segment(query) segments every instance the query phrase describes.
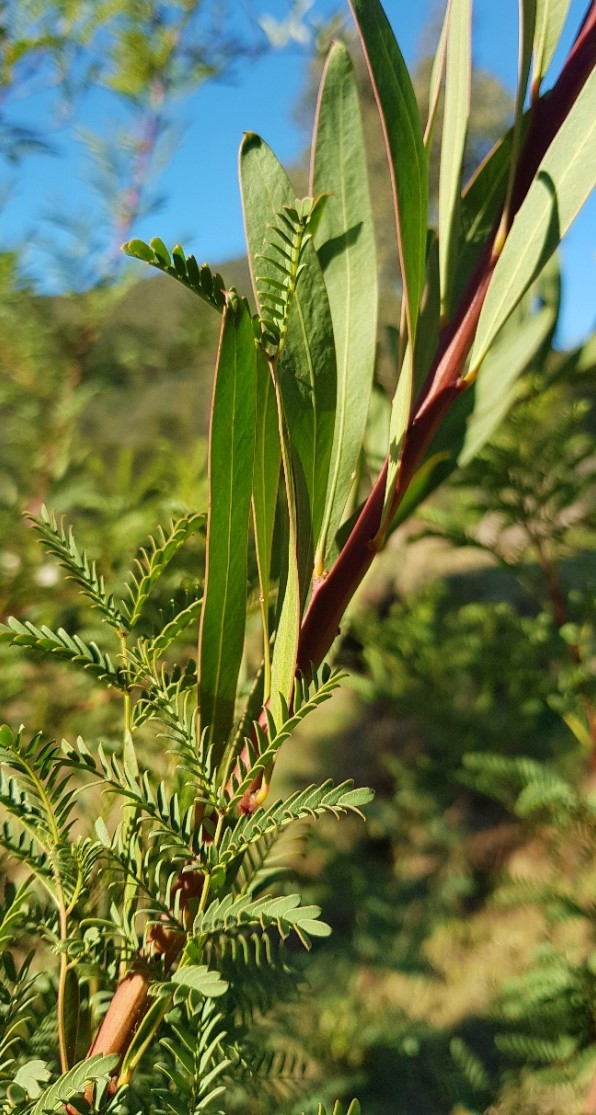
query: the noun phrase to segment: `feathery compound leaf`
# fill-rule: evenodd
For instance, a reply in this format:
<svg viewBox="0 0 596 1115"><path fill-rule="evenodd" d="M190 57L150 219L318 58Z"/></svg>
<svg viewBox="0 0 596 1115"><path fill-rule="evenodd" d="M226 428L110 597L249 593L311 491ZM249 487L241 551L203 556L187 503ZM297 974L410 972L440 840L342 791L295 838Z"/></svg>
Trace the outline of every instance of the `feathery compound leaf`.
<svg viewBox="0 0 596 1115"><path fill-rule="evenodd" d="M214 748L215 763L221 758L233 721L238 678L244 645L249 524L255 448L256 406L256 349L251 318L244 303L236 310L230 303L224 312L213 395L209 445L209 503L205 583L199 642L199 708L202 727L208 729L208 741Z"/></svg>
<svg viewBox="0 0 596 1115"><path fill-rule="evenodd" d="M13 815L26 834L22 840L15 836L6 822L0 835L0 841L15 858L27 863L53 897L58 890L63 897L69 897L77 890L93 865L94 859L89 843L72 844L68 835L73 822L71 816L77 792L65 770L63 750L53 741L42 741L40 733L27 740L21 728L15 736L4 724L0 729L0 767L10 767L16 777L8 777L3 768L0 774L0 803L7 812ZM88 762L75 753L67 766L88 769Z"/></svg>
<svg viewBox="0 0 596 1115"><path fill-rule="evenodd" d="M117 1066L119 1059L117 1055L105 1056L98 1054L76 1065L45 1090L34 1105L30 1115L49 1115L60 1110L63 1104L77 1098L82 1098L86 1087L91 1084L107 1086L111 1074Z"/></svg>
<svg viewBox="0 0 596 1115"><path fill-rule="evenodd" d="M39 628L28 621L21 621L13 617L8 617L6 624L0 624L0 641L42 652L66 660L87 670L99 680L118 689L127 690L128 681L125 671L114 666L108 654L101 651L94 642L86 644L76 635L71 636L61 627L55 632L45 625Z"/></svg>
<svg viewBox="0 0 596 1115"><path fill-rule="evenodd" d="M378 302L378 287L375 239L359 99L353 67L348 51L342 43L335 42L328 57L319 93L311 170L311 188L313 192L327 190L331 194L314 239L329 298L336 347L337 369L337 404L332 455L324 518L316 562L317 571L321 572L343 515L363 442L375 361Z"/></svg>
<svg viewBox="0 0 596 1115"><path fill-rule="evenodd" d="M228 988L227 982L223 980L219 972L210 969L205 965L195 965L191 964L179 967L172 977L170 982L177 988L188 990L197 991L206 998L214 998L220 996L226 992Z"/></svg>
<svg viewBox="0 0 596 1115"><path fill-rule="evenodd" d="M91 562L84 551L80 551L75 542L72 527L66 532L62 523L58 523L54 513L50 513L44 505L39 517L29 516L41 540L45 550L57 558L60 564L67 572L70 579L75 581L110 625L119 633L127 627L126 620L114 600L113 595L106 592L103 576L98 574L95 562Z"/></svg>
<svg viewBox="0 0 596 1115"><path fill-rule="evenodd" d="M148 660L154 660L164 653L179 636L192 624L200 618L203 598L198 596L176 613L170 621L152 638L143 642L143 650Z"/></svg>
<svg viewBox="0 0 596 1115"><path fill-rule="evenodd" d="M267 265L267 274L255 274L256 286L264 333L263 339L267 348L273 347L273 354L280 353L285 344L292 305L297 289L300 276L305 268L304 253L307 245L312 239L311 227L317 225L328 195L321 194L313 198L308 197L283 206L274 216L273 222L269 225L263 251L255 259Z"/></svg>
<svg viewBox="0 0 596 1115"><path fill-rule="evenodd" d="M189 537L198 530L205 520L205 514L189 514L172 523L167 536L162 527L158 527L158 539L151 537L148 549L142 548L140 559L136 559L136 570L129 573L130 583L127 587L131 600L126 606L128 623L131 628L138 622L145 603L152 589L176 554Z"/></svg>
<svg viewBox="0 0 596 1115"><path fill-rule="evenodd" d="M293 698L293 708L291 716L283 698L280 699L281 708L285 710L286 715L281 723L276 722L274 714L267 709L268 730L266 734L257 722L253 723L254 741L246 737L247 758L229 779L234 793L226 803L226 809L230 810L239 802L258 774L273 763L281 746L299 724L307 715L330 697L346 675L340 671L333 672L325 664L318 675L315 670L310 684L298 675L296 679Z"/></svg>
<svg viewBox="0 0 596 1115"><path fill-rule="evenodd" d="M160 239L155 238L148 244L136 238L123 244L121 249L125 255L144 261L162 272L172 276L218 311L222 313L225 305L225 285L220 273L213 273L206 263L199 266L194 255L186 257L181 245L176 245L172 251L172 258Z"/></svg>
<svg viewBox="0 0 596 1115"><path fill-rule="evenodd" d="M325 923L318 920L321 912L320 907L313 905L301 907L299 894L278 897L264 896L255 900L249 895L237 898L230 894L221 900L212 902L205 911L196 917L193 927L193 935L199 938L203 935L220 932L228 932L232 929L252 925L260 925L262 929L275 926L283 940L294 929L306 948L310 947L310 936L324 937L331 933L330 927Z"/></svg>
<svg viewBox="0 0 596 1115"><path fill-rule="evenodd" d="M351 779L335 787L331 779L319 786L312 785L291 795L284 801L277 801L265 810L258 809L251 815L241 817L233 828L226 830L218 848L211 851L214 865L226 865L244 853L248 847L269 833L280 831L295 821L304 818L314 818L325 813L332 813L337 816L347 812L354 812L362 816L360 807L372 800L373 791L367 788L354 788Z"/></svg>

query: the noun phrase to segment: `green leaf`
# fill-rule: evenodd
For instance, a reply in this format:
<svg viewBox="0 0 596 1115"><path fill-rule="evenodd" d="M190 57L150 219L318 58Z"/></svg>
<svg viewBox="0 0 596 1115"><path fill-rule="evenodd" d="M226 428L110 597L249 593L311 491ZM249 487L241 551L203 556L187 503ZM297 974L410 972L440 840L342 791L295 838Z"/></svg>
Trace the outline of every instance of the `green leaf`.
<svg viewBox="0 0 596 1115"><path fill-rule="evenodd" d="M459 253L453 279L452 297L454 304L458 303L490 234L495 228L505 200L512 145L512 131L509 131L495 146L475 172L462 193L460 205L460 232Z"/></svg>
<svg viewBox="0 0 596 1115"><path fill-rule="evenodd" d="M39 629L29 621L20 621L14 617L8 617L5 625L0 623L0 642L6 642L49 654L81 666L93 674L97 679L122 690L126 690L128 683L125 672L119 668L115 668L108 654L101 651L93 641L87 644L77 635L70 635L62 628L54 631L44 625Z"/></svg>
<svg viewBox="0 0 596 1115"><path fill-rule="evenodd" d="M264 701L268 701L271 686L269 656L269 645L270 637L268 616L270 588L272 544L278 492L281 455L277 398L270 367L262 350L257 350L257 393L256 414L257 418L253 488L253 514L256 554L258 567L264 642L264 658L266 665L266 676L264 680Z"/></svg>
<svg viewBox="0 0 596 1115"><path fill-rule="evenodd" d="M285 420L290 436L292 472L296 489L298 562L300 571L301 597L305 597L312 572L314 552L322 524L334 429L336 398L336 371L332 321L324 280L312 241L304 245L303 268L292 303L285 344L279 358L277 369ZM279 273L276 266L262 255L269 240L271 223L284 206L295 204L294 193L285 171L269 147L254 133L245 136L240 153L240 173L245 224L253 286L258 297L257 277L276 279Z"/></svg>
<svg viewBox="0 0 596 1115"><path fill-rule="evenodd" d="M182 965L172 976L171 983L177 987L200 992L205 998L214 998L220 996L228 990L228 983L220 976L219 972L210 969L205 965Z"/></svg>
<svg viewBox="0 0 596 1115"><path fill-rule="evenodd" d="M441 301L442 315L449 318L452 308L452 280L458 245L460 181L470 107L471 75L471 0L451 0L447 35L445 93L439 184L439 254Z"/></svg>
<svg viewBox="0 0 596 1115"><path fill-rule="evenodd" d="M286 528L287 546L285 576L280 586L281 604L278 599L278 616L271 668L271 698L273 715L277 721L283 714L283 701L291 699L294 684L301 617L301 591L299 562L298 517L289 448L284 436L281 448L287 513Z"/></svg>
<svg viewBox="0 0 596 1115"><path fill-rule="evenodd" d="M22 906L29 897L30 879L22 883L10 901L7 900L7 893L5 891L3 915L0 921L0 951L7 950L20 932L23 915ZM12 733L10 733L10 741L6 736L5 740L0 739L0 746L8 748L12 742Z"/></svg>
<svg viewBox="0 0 596 1115"><path fill-rule="evenodd" d="M311 193L329 192L331 196L323 213L315 241L329 297L337 357L337 404L330 476L316 566L320 574L340 523L352 483L363 441L375 362L378 300L377 264L373 221L358 93L351 59L345 45L336 41L328 57L320 90L314 136Z"/></svg>
<svg viewBox="0 0 596 1115"><path fill-rule="evenodd" d="M310 936L324 937L331 933L330 927L325 923L318 920L321 910L318 905L300 906L300 896L296 894L278 897L262 896L256 899L250 894L237 897L229 893L223 899L213 901L204 912L197 915L193 927L193 935L199 938L207 934L229 931L234 928L252 925L259 925L264 929L275 925L282 938L287 937L292 930L296 932L306 948L310 947Z"/></svg>
<svg viewBox="0 0 596 1115"><path fill-rule="evenodd" d="M212 851L213 865L228 864L244 853L249 846L269 834L278 832L297 820L316 817L328 813L339 816L347 812L355 812L361 816L360 807L372 800L373 792L367 788L354 788L353 782L349 780L335 786L331 779L319 786L312 785L291 795L284 801L276 801L266 809L257 809L254 813L240 818L234 827L225 831L219 847Z"/></svg>
<svg viewBox="0 0 596 1115"><path fill-rule="evenodd" d="M96 563L89 560L86 552L78 550L71 527L66 533L62 524L57 521L55 514L50 512L43 506L39 517L29 517L46 551L56 557L59 563L67 572L70 579L75 581L108 623L119 633L126 628L126 620L115 603L113 595L106 592L104 578L97 571Z"/></svg>
<svg viewBox="0 0 596 1115"><path fill-rule="evenodd" d="M573 108L549 147L526 196L515 218L492 277L480 317L470 362L470 375L476 373L500 329L527 289L543 268L589 195L596 179L596 72L592 72L580 93Z"/></svg>
<svg viewBox="0 0 596 1115"><path fill-rule="evenodd" d="M439 40L432 65L429 86L429 104L428 117L424 135L424 144L427 150L430 151L437 113L441 89L445 72L447 37L450 15L450 4L448 0L445 11Z"/></svg>
<svg viewBox="0 0 596 1115"><path fill-rule="evenodd" d="M21 1066L14 1077L14 1084L17 1085L25 1091L29 1099L37 1099L42 1093L42 1086L46 1084L50 1079L52 1074L46 1062L40 1059L33 1059Z"/></svg>
<svg viewBox="0 0 596 1115"><path fill-rule="evenodd" d="M382 534L388 525L387 517L391 507L403 451L405 434L408 427L413 393L413 378L414 370L411 345L408 341L399 375L397 386L391 408L389 456L381 530Z"/></svg>
<svg viewBox="0 0 596 1115"><path fill-rule="evenodd" d="M522 140L524 106L530 70L536 18L536 0L518 0L519 29L518 76L514 114L514 122L512 136L512 150L507 188L507 195L504 212L508 213ZM509 222L506 216L506 228Z"/></svg>
<svg viewBox="0 0 596 1115"><path fill-rule="evenodd" d="M150 537L148 549L141 548L141 558L136 560L136 569L127 575L130 582L127 586L131 599L126 609L130 628L134 627L138 621L152 589L176 554L189 537L204 523L205 518L204 514L189 514L172 523L167 536L162 527L158 527L158 539Z"/></svg>
<svg viewBox="0 0 596 1115"><path fill-rule="evenodd" d="M417 399L425 382L438 347L440 320L440 287L438 242L435 234L429 230L427 253L427 279L420 311L415 350L413 380L413 400Z"/></svg>
<svg viewBox="0 0 596 1115"><path fill-rule="evenodd" d="M552 333L557 315L549 308L545 307L537 314L530 317L514 330L503 335L487 356L474 386L474 409L467 422L462 445L457 457L457 464L462 467L466 465L474 458L496 429L507 413L514 400L519 378Z"/></svg>
<svg viewBox="0 0 596 1115"><path fill-rule="evenodd" d="M248 533L255 447L256 403L256 352L251 317L243 302L236 310L229 304L224 312L214 386L209 444L209 506L207 530L205 587L199 639L199 706L202 725L208 728L208 737L215 750L214 759L218 761L233 723L237 682L243 652L246 615Z"/></svg>
<svg viewBox="0 0 596 1115"><path fill-rule="evenodd" d="M30 1115L49 1115L60 1110L63 1104L81 1096L88 1084L102 1084L106 1085L109 1081L111 1073L116 1069L119 1059L117 1055L105 1056L98 1054L84 1061L80 1062L42 1093L32 1110Z"/></svg>
<svg viewBox="0 0 596 1115"><path fill-rule="evenodd" d="M140 260L173 277L221 313L225 305L225 284L221 274L213 272L207 264L198 265L194 255L186 256L179 244L172 251L173 263L163 241L154 238L149 245L137 238L122 244L121 250L126 255Z"/></svg>
<svg viewBox="0 0 596 1115"><path fill-rule="evenodd" d="M64 1014L63 1019L65 1046L68 1059L67 1063L72 1065L76 1056L76 1048L79 1028L80 1008L80 995L78 978L74 967L69 967L66 972L64 999Z"/></svg>
<svg viewBox="0 0 596 1115"><path fill-rule="evenodd" d="M426 459L411 485L392 525L396 526L408 518L418 504L436 489L456 467L468 464L488 440L506 414L514 400L519 378L552 333L556 319L556 310L552 307L545 307L537 314L530 317L517 327L504 333L487 356L476 381L456 399L428 451Z"/></svg>
<svg viewBox="0 0 596 1115"><path fill-rule="evenodd" d="M330 697L345 675L340 672L331 672L330 668L324 665L319 674L315 670L310 684L298 674L295 681L291 715L287 705L281 709L284 715L282 721L277 721L273 712L267 709L267 734L256 721L253 725L253 739L245 737L246 757L241 756L226 788L226 809L230 812L242 798L260 772L264 770L274 761L281 746L291 735L299 724L307 715Z"/></svg>
<svg viewBox="0 0 596 1115"><path fill-rule="evenodd" d="M538 95L540 84L547 71L554 54L565 23L571 0L536 0L536 20L534 40L534 62L532 88L534 97Z"/></svg>
<svg viewBox="0 0 596 1115"><path fill-rule="evenodd" d="M353 1099L346 1110L345 1115L361 1115L361 1107L359 1102L355 1099ZM335 1103L332 1110L330 1108L330 1115L344 1115L344 1108L342 1103L338 1099ZM327 1115L327 1110L322 1103L318 1107L317 1115Z"/></svg>
<svg viewBox="0 0 596 1115"><path fill-rule="evenodd" d="M398 244L406 303L409 337L415 342L418 312L425 280L428 192L427 163L417 103L408 70L390 25L379 0L349 0L357 24L381 118L387 148L394 199Z"/></svg>

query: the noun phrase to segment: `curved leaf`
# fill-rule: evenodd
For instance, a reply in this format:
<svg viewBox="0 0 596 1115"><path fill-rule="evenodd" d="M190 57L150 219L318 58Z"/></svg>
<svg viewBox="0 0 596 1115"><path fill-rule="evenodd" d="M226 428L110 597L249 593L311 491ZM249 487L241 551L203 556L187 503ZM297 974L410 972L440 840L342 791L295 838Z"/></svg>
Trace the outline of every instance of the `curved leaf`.
<svg viewBox="0 0 596 1115"><path fill-rule="evenodd" d="M393 192L400 259L406 302L409 334L414 343L418 311L424 286L427 225L428 193L427 162L417 104L408 70L388 20L379 0L349 0L362 42L380 115L387 148Z"/></svg>
<svg viewBox="0 0 596 1115"><path fill-rule="evenodd" d="M447 33L446 56L445 95L439 182L439 254L441 305L443 314L448 315L451 305L452 279L458 244L460 183L463 157L470 107L471 75L471 0L451 0L450 15Z"/></svg>
<svg viewBox="0 0 596 1115"><path fill-rule="evenodd" d="M580 93L572 110L549 147L526 196L515 218L492 277L480 317L470 362L470 375L475 374L502 326L527 289L540 272L590 194L596 179L596 72L593 71Z"/></svg>
<svg viewBox="0 0 596 1115"><path fill-rule="evenodd" d="M199 639L199 706L202 725L208 729L208 738L214 749L216 763L220 756L233 723L237 681L243 652L246 610L247 549L255 444L256 402L256 351L251 317L245 304L241 302L237 308L228 303L224 312L214 386L209 444L209 506L207 530L205 587Z"/></svg>
<svg viewBox="0 0 596 1115"><path fill-rule="evenodd" d="M321 528L334 429L336 396L336 371L332 321L323 276L312 242L304 245L303 268L293 300L284 348L279 357L278 372L284 416L291 435L290 447L293 479L296 487L298 557L302 599L306 593L312 571L314 550ZM240 172L246 234L253 285L258 298L256 278L263 275L275 279L277 272L267 259L260 258L269 239L269 226L285 204L294 204L295 197L288 177L273 152L261 138L250 132L245 136L240 153Z"/></svg>
<svg viewBox="0 0 596 1115"><path fill-rule="evenodd" d="M257 349L257 370L256 437L252 503L256 553L258 567L266 672L264 683L264 701L268 700L270 693L269 643L270 639L268 615L269 611L270 573L273 535L278 493L281 453L276 393L269 365L262 350Z"/></svg>
<svg viewBox="0 0 596 1115"><path fill-rule="evenodd" d="M311 175L311 194L329 191L331 196L324 210L315 241L329 297L337 357L337 404L330 476L316 567L321 573L344 511L363 441L375 362L378 297L376 249L359 100L352 62L345 45L336 41L328 57L320 89L315 126Z"/></svg>
<svg viewBox="0 0 596 1115"><path fill-rule="evenodd" d="M536 20L534 40L534 61L532 86L534 95L538 94L540 83L547 71L556 49L566 19L570 4L570 0L536 0Z"/></svg>
<svg viewBox="0 0 596 1115"><path fill-rule="evenodd" d="M77 1064L42 1093L31 1111L31 1115L50 1115L54 1112L62 1110L65 1102L81 1097L87 1085L95 1083L107 1085L111 1074L115 1070L119 1059L117 1055L105 1056L98 1054Z"/></svg>

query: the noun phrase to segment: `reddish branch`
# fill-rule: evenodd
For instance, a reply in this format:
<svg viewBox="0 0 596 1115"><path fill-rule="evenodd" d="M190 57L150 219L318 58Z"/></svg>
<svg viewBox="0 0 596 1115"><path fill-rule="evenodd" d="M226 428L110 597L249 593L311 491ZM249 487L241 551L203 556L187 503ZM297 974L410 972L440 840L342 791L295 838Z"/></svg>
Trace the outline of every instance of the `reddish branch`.
<svg viewBox="0 0 596 1115"><path fill-rule="evenodd" d="M472 343L496 259L490 239L469 282L453 320L442 331L436 357L423 392L409 425L392 508L395 513L433 437L457 395L466 388L461 376ZM319 666L335 639L345 609L370 566L377 551L375 540L381 525L388 462L386 462L336 563L314 591L302 624L298 653L297 668L308 673L312 664ZM591 0L581 29L553 89L536 102L516 174L512 196L512 217L522 203L545 152L572 108L593 67L596 56L596 0ZM148 978L143 971L132 971L119 985L89 1053L117 1053L124 1056L148 1007ZM173 964L183 946L179 934L168 937L168 931L160 930L161 950L166 952L168 964ZM256 806L253 793L244 805L251 812Z"/></svg>

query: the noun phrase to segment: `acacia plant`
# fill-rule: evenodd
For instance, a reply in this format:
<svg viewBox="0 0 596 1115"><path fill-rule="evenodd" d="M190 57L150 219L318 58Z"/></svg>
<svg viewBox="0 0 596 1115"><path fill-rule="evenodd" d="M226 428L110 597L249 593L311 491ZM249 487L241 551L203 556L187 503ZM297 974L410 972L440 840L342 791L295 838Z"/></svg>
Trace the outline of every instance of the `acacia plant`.
<svg viewBox="0 0 596 1115"><path fill-rule="evenodd" d="M429 119L421 124L408 70L379 0L351 0L386 141L403 290L399 348L386 460L371 482L364 446L376 353L377 270L365 151L352 66L346 47L334 43L322 77L313 137L310 196L297 200L285 172L264 140L249 132L240 148L240 178L253 289L251 302L178 246L130 241L123 250L178 279L222 317L210 422L207 505L160 529L133 566L124 595L114 592L62 522L46 510L33 522L42 542L101 614L114 643L102 649L78 635L9 617L1 638L85 668L121 696L124 728L120 750L82 739L57 743L6 726L1 729L3 845L26 870L21 887L7 886L0 934L5 943L36 933L46 967L5 951L2 976L4 1110L23 1112L233 1111L244 1086L288 1074L293 1051L270 1049L256 1027L259 1017L292 982L284 941L292 932L306 945L329 932L318 907L306 906L278 880L271 853L280 834L296 820L360 810L371 792L326 781L271 803L270 784L280 748L300 721L330 695L341 678L325 664L348 603L391 531L447 473L484 443L509 405L514 381L551 335L555 318L547 301L532 294L537 278L588 195L594 176L596 2L592 3L559 74L547 93L542 86L565 20L566 3L520 0L519 84L513 125L462 190L460 179L469 108L471 0L449 0L432 76ZM192 535L203 541L195 588L155 631L147 628L147 603L161 575ZM428 227L428 152L440 96L445 95L437 231ZM261 662L247 684L247 613L256 594L260 606ZM176 641L198 624L198 658L176 657ZM151 721L156 722L169 759L144 744ZM75 811L80 791L89 795L80 821ZM99 781L118 813L91 789ZM55 1022L35 1027L41 1006ZM83 832L86 815L96 811L94 830ZM516 327L502 330L520 304Z"/></svg>

